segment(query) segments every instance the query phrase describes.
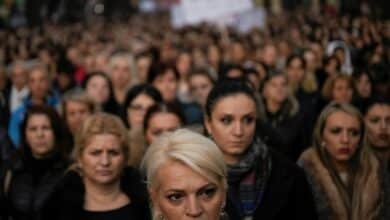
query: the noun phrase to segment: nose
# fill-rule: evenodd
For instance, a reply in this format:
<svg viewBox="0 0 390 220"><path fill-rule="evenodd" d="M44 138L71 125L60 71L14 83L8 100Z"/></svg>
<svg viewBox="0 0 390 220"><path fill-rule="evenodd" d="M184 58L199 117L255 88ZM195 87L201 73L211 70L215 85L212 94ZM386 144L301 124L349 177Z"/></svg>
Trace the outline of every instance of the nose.
<svg viewBox="0 0 390 220"><path fill-rule="evenodd" d="M388 123L387 125L386 120L380 120L380 129L383 130L387 130L387 129Z"/></svg>
<svg viewBox="0 0 390 220"><path fill-rule="evenodd" d="M341 137L342 144L343 143L348 143L349 142L349 138L350 138L348 133L349 132L346 131L342 132Z"/></svg>
<svg viewBox="0 0 390 220"><path fill-rule="evenodd" d="M196 197L197 196L190 196L190 197L187 203L186 211L186 215L190 217L198 217L202 215L202 208L200 203Z"/></svg>
<svg viewBox="0 0 390 220"><path fill-rule="evenodd" d="M111 160L110 155L109 157L108 153L103 153L101 156L100 161L101 165L106 166L108 166L110 164Z"/></svg>
<svg viewBox="0 0 390 220"><path fill-rule="evenodd" d="M241 122L238 122L234 124L233 130L233 134L236 136L242 136L244 132L243 131L243 126Z"/></svg>

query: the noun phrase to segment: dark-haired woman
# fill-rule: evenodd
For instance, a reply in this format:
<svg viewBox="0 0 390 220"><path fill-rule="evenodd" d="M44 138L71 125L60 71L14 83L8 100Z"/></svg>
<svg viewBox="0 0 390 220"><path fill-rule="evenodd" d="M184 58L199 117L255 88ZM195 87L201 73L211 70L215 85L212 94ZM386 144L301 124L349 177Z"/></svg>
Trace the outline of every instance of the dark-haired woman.
<svg viewBox="0 0 390 220"><path fill-rule="evenodd" d="M129 165L137 167L141 161L145 148L145 139L143 131L143 123L145 115L149 108L158 103L162 103L162 98L160 93L157 89L152 86L148 84L140 84L133 87L127 92L122 112L122 118L125 123L129 129L130 142L130 150Z"/></svg>
<svg viewBox="0 0 390 220"><path fill-rule="evenodd" d="M5 206L1 210L3 217L18 220L37 220L41 219L41 209L62 177L65 170L68 164L67 158L65 154L68 140L70 140L59 116L54 109L44 106L32 106L27 112L21 128L22 140L22 144L19 150L6 164L5 170L2 171L1 184L3 199Z"/></svg>
<svg viewBox="0 0 390 220"><path fill-rule="evenodd" d="M288 78L284 73L277 72L268 74L264 80L262 91L263 97L259 110L260 114L260 120L272 127L279 135L281 144L278 150L288 156L292 161L296 161L308 142L306 137L307 137L305 130L307 128L304 124L304 116L300 108L299 102L293 96L289 94L288 85Z"/></svg>
<svg viewBox="0 0 390 220"><path fill-rule="evenodd" d="M366 103L365 107L362 112L364 115L364 119L366 130L367 141L370 147L374 152L378 158L384 162L387 167L388 172L390 173L390 101L384 98L376 97Z"/></svg>
<svg viewBox="0 0 390 220"><path fill-rule="evenodd" d="M207 99L205 113L205 126L209 134L223 153L224 159L228 167L228 190L227 201L225 209L230 219L317 219L310 189L303 172L294 164L268 147L256 134L257 105L254 93L248 84L231 81L226 81L215 86L211 91Z"/></svg>

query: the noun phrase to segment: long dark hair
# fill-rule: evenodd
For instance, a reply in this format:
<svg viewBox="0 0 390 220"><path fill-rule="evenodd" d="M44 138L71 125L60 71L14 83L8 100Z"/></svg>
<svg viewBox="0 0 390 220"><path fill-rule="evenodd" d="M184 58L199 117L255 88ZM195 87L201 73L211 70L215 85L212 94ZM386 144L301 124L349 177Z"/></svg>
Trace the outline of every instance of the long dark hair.
<svg viewBox="0 0 390 220"><path fill-rule="evenodd" d="M21 138L21 143L20 150L22 154L26 154L31 153L31 148L27 140L26 136L26 132L27 124L30 118L35 115L45 115L49 119L50 123L54 136L54 151L57 152L63 156L66 157L68 153L70 153L72 146L72 140L70 131L66 127L63 121L60 117L56 110L51 107L43 105L32 105L27 111L23 120L20 128Z"/></svg>

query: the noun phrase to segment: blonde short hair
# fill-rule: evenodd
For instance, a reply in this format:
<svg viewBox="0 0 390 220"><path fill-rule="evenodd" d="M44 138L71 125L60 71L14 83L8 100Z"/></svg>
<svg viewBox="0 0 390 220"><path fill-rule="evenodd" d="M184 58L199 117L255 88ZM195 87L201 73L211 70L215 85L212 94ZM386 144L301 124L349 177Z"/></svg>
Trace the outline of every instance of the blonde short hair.
<svg viewBox="0 0 390 220"><path fill-rule="evenodd" d="M168 132L160 136L148 149L143 159L141 166L142 170L146 173L147 183L149 189L157 187L159 183L158 183L156 178L158 170L162 165L169 161L176 161L180 162L206 178L210 181L223 187L224 190L227 190L227 169L221 152L214 142L203 136L187 129L179 129L173 132Z"/></svg>
<svg viewBox="0 0 390 220"><path fill-rule="evenodd" d="M82 124L80 128L76 134L75 141L75 145L71 155L74 162L76 163L82 154L91 138L95 135L104 134L111 134L118 137L123 154L125 158L126 164L129 156L129 145L128 134L126 129L123 123L119 117L106 113L99 112L87 117L87 118ZM71 169L77 169L76 164L71 165Z"/></svg>

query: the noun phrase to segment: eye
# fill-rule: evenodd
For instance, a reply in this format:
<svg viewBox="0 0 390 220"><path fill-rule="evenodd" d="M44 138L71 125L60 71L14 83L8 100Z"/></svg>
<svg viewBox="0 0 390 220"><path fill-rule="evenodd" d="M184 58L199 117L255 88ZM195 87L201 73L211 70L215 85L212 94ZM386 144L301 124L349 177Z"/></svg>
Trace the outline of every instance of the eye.
<svg viewBox="0 0 390 220"><path fill-rule="evenodd" d="M216 193L217 192L217 188L213 186L211 187L209 187L204 189L199 193L202 198L209 199L213 197Z"/></svg>
<svg viewBox="0 0 390 220"><path fill-rule="evenodd" d="M352 129L350 132L351 135L355 137L360 136L360 130L356 129Z"/></svg>
<svg viewBox="0 0 390 220"><path fill-rule="evenodd" d="M109 151L109 154L113 156L118 156L122 153L120 151L116 150L113 150Z"/></svg>
<svg viewBox="0 0 390 220"><path fill-rule="evenodd" d="M220 119L220 120L223 124L228 125L233 121L231 120L233 120L231 116L225 116Z"/></svg>
<svg viewBox="0 0 390 220"><path fill-rule="evenodd" d="M333 134L339 134L340 133L342 129L338 127L330 129L330 132Z"/></svg>
<svg viewBox="0 0 390 220"><path fill-rule="evenodd" d="M374 124L378 123L380 120L380 118L378 117L373 117L372 119L371 117L369 121Z"/></svg>
<svg viewBox="0 0 390 220"><path fill-rule="evenodd" d="M255 120L256 119L252 116L245 116L243 120L245 124L252 124Z"/></svg>
<svg viewBox="0 0 390 220"><path fill-rule="evenodd" d="M178 204L179 203L183 200L184 196L182 193L173 193L166 196L166 198L172 203Z"/></svg>
<svg viewBox="0 0 390 220"><path fill-rule="evenodd" d="M92 150L94 151L90 151L89 154L93 156L98 156L99 155L101 151L99 150Z"/></svg>

